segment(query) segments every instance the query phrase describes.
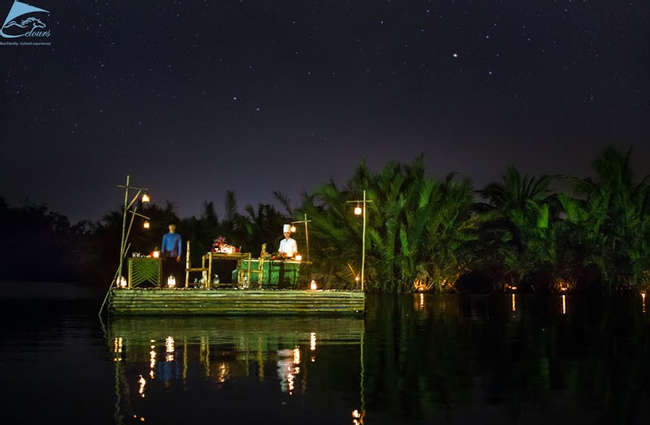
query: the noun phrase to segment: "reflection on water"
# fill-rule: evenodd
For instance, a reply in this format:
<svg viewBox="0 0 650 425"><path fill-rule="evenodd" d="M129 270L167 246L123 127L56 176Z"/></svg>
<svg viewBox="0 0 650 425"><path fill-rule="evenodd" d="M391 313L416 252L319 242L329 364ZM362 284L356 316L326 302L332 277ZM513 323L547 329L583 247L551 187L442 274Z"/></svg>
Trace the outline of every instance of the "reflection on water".
<svg viewBox="0 0 650 425"><path fill-rule="evenodd" d="M3 424L34 424L53 423L107 425L140 423L159 424L324 424L410 425L433 424L458 425L479 424L650 424L650 322L643 297L584 298L570 295L530 296L507 294L483 296L413 294L405 296L368 296L366 318L121 318L101 323L96 315L102 299L90 300L65 287L47 286L53 296L37 300L31 287L28 293L0 299L0 372L3 395Z"/></svg>
<svg viewBox="0 0 650 425"><path fill-rule="evenodd" d="M418 294L398 297L370 296L365 319L227 318L174 318L120 319L109 323L108 334L116 369L116 417L152 421L201 421L214 416L233 424L265 419L264 423L357 424L441 423L450 424L490 423L497 424L540 423L646 423L650 418L647 406L650 399L650 333L643 298L585 299L562 295L547 297L508 294L496 296L442 296Z"/></svg>
<svg viewBox="0 0 650 425"><path fill-rule="evenodd" d="M650 423L650 328L643 297L582 298L568 295L530 296L508 294L495 296L442 296L415 294L398 300L381 297L369 297L364 342L366 424L391 423L387 418L394 418L395 423L496 424L564 423L641 424Z"/></svg>
<svg viewBox="0 0 650 425"><path fill-rule="evenodd" d="M282 418L298 423L302 420L321 423L359 423L352 412L361 408L360 376L364 320L357 318L174 318L117 318L107 323L107 334L116 370L116 420L121 421L187 421L208 416L237 418L240 423L263 412L263 405L276 421ZM308 416L326 414L331 418L324 422L322 417ZM306 410L306 400L309 396L311 406ZM174 406L164 403L184 401ZM333 388L340 394L329 393Z"/></svg>

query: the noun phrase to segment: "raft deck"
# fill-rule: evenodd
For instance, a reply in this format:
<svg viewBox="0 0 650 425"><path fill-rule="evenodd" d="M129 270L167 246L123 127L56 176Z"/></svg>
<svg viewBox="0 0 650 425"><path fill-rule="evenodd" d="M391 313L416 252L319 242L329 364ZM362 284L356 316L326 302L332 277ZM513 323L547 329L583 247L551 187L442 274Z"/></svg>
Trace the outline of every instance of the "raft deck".
<svg viewBox="0 0 650 425"><path fill-rule="evenodd" d="M365 294L359 291L305 290L250 290L228 289L170 289L148 288L120 289L111 289L108 310L109 314L117 316L176 315L204 315L214 316L227 315L231 316L244 315L363 315L365 310Z"/></svg>

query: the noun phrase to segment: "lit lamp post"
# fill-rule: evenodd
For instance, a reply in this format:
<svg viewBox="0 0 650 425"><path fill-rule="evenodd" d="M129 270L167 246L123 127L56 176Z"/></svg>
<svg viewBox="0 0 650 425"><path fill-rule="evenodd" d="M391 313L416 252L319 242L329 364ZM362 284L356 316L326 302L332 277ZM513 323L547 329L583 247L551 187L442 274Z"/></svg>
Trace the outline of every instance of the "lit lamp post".
<svg viewBox="0 0 650 425"><path fill-rule="evenodd" d="M366 190L363 190L363 199L359 200L347 201L347 203L356 203L357 205L354 210L354 215L363 215L362 236L362 253L361 276L361 290L364 291L365 277L365 253L366 231L366 227L367 215L366 211L367 203L371 202L373 201L366 198Z"/></svg>
<svg viewBox="0 0 650 425"><path fill-rule="evenodd" d="M119 265L117 273L117 278L120 279L123 277L123 261L128 247L126 246L133 222L136 215L146 219L144 226L145 228L149 228L149 222L150 218L136 212L137 205L131 211L130 209L139 197L142 192L144 192L141 200L143 204L150 203L150 196L146 193L148 188L130 187L130 176L127 175L126 186L118 185L118 187L125 188L124 205L122 227L122 233L120 249L120 256ZM127 232L126 228L126 222L127 212L131 212L131 218ZM129 189L137 190L137 191L133 198L129 201Z"/></svg>

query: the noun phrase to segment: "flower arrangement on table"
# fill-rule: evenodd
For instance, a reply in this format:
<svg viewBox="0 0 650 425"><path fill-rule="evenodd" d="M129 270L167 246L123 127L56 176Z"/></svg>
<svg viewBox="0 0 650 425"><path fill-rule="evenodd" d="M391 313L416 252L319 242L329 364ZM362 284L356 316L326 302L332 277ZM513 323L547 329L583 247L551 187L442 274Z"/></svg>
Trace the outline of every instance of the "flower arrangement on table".
<svg viewBox="0 0 650 425"><path fill-rule="evenodd" d="M239 250L235 247L226 243L226 238L222 236L220 236L214 240L212 247L212 252L229 253L239 252L237 251Z"/></svg>

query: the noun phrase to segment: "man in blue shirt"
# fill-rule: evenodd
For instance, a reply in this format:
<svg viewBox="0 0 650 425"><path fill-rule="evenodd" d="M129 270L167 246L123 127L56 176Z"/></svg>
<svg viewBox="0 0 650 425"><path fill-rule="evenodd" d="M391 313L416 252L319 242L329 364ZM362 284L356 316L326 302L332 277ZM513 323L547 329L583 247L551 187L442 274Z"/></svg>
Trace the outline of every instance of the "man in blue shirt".
<svg viewBox="0 0 650 425"><path fill-rule="evenodd" d="M162 280L161 284L164 286L168 284L168 278L173 275L177 284L181 281L179 270L179 265L181 260L182 250L182 243L181 236L175 232L177 226L173 223L169 225L169 232L163 235L161 247L162 265Z"/></svg>

